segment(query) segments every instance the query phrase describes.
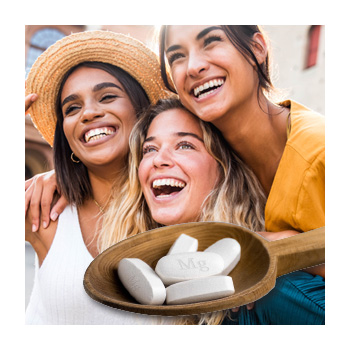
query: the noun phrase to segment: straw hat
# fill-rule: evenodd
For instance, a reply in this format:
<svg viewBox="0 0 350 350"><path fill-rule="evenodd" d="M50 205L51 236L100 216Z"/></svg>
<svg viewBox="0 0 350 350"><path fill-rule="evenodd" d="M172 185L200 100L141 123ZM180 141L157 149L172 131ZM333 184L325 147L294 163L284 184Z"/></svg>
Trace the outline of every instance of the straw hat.
<svg viewBox="0 0 350 350"><path fill-rule="evenodd" d="M66 72L71 68L85 61L97 61L111 64L120 67L137 80L143 88L152 103L156 103L158 99L170 97L172 93L166 89L161 77L159 63L157 55L139 41L131 37L118 33L103 31L88 31L70 35L58 41L47 49L44 53L40 55L33 65L26 80L26 94L35 93L39 95L38 100L31 106L30 113L33 123L46 141L52 146L53 144L56 122L55 103L62 80Z"/></svg>

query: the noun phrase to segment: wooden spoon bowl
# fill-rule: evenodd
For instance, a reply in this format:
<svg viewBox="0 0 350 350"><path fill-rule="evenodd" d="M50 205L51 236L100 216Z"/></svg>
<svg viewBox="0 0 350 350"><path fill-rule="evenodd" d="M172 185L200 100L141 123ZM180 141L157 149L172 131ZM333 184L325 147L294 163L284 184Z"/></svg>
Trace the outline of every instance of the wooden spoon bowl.
<svg viewBox="0 0 350 350"><path fill-rule="evenodd" d="M96 257L86 271L84 278L84 286L88 295L95 300L104 304L124 310L144 314L170 316L198 314L222 310L243 305L256 300L268 293L274 287L276 277L289 272L319 264L324 263L324 228L319 229L281 240L272 242L267 241L259 235L243 227L231 224L218 222L198 222L164 227L148 231L134 236L114 245ZM198 250L201 251L222 238L234 238L241 244L241 260L230 274L235 287L235 294L224 298L203 302L180 305L141 305L129 294L120 281L117 272L119 261L124 258L138 258L146 262L154 269L159 259L167 254L171 246L182 232L199 240Z"/></svg>

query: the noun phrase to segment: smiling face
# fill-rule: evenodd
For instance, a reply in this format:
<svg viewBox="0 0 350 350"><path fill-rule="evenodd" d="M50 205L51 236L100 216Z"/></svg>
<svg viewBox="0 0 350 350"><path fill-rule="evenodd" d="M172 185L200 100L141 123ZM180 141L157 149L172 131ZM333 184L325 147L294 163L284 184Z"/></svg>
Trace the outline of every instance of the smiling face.
<svg viewBox="0 0 350 350"><path fill-rule="evenodd" d="M220 26L169 26L165 42L165 53L171 69L171 75L182 103L197 116L203 120L212 122L218 126L222 120L229 118L235 110L244 111L245 106L253 101L257 101L258 78L253 66L234 46L229 40Z"/></svg>
<svg viewBox="0 0 350 350"><path fill-rule="evenodd" d="M129 149L128 142L130 133L136 121L136 116L130 100L123 87L117 79L108 73L100 69L84 67L80 67L69 76L62 89L61 100L64 133L73 152L90 170L94 167L112 164L116 169L124 164Z"/></svg>
<svg viewBox="0 0 350 350"><path fill-rule="evenodd" d="M143 158L139 167L139 178L144 195L154 220L160 224L167 225L196 221L200 213L201 207L206 198L214 187L219 175L217 162L207 151L202 140L203 136L202 130L196 118L185 110L179 109L173 109L161 113L154 118L148 130L143 147Z"/></svg>

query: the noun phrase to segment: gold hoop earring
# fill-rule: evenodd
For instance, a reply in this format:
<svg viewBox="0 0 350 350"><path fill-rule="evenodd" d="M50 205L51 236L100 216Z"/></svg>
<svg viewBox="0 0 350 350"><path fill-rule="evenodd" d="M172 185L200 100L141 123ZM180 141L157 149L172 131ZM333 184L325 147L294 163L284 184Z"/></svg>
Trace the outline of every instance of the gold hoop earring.
<svg viewBox="0 0 350 350"><path fill-rule="evenodd" d="M75 163L80 163L80 162L79 158L78 160L74 159L74 153L72 152L71 156L71 160Z"/></svg>

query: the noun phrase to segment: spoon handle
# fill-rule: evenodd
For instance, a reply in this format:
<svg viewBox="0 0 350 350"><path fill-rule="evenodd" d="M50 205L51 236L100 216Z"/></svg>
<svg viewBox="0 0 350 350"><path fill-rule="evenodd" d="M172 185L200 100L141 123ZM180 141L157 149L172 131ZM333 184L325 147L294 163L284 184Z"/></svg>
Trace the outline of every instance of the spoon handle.
<svg viewBox="0 0 350 350"><path fill-rule="evenodd" d="M325 227L320 228L301 233L291 237L274 241L268 242L267 245L270 255L277 257L277 277L288 273L309 267L321 264L325 262Z"/></svg>

